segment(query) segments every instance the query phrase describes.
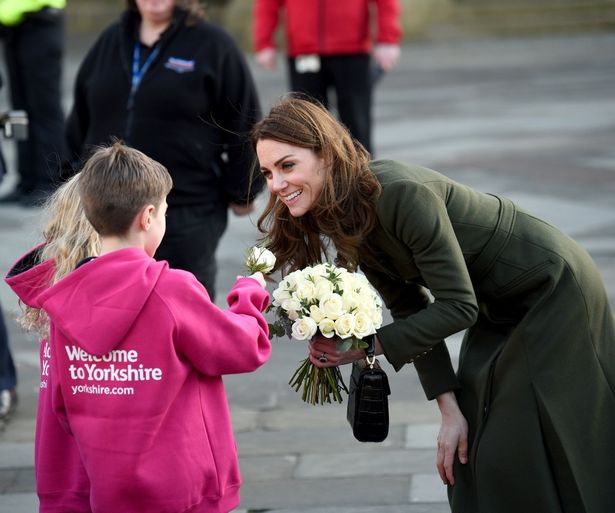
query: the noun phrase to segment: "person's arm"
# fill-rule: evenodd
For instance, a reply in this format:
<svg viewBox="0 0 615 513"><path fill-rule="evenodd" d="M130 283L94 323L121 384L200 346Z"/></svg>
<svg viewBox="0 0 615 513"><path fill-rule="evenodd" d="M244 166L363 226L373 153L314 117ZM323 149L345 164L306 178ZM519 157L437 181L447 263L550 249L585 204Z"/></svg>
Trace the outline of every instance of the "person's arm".
<svg viewBox="0 0 615 513"><path fill-rule="evenodd" d="M436 466L443 483L453 485L455 484L453 469L455 457L458 457L461 464L466 464L468 460L468 426L466 420L458 406L456 398L453 392L448 392L438 396L437 402L441 415L441 425L437 440L437 451Z"/></svg>
<svg viewBox="0 0 615 513"><path fill-rule="evenodd" d="M211 301L206 291L193 276L182 272L174 272L183 282L175 281L169 290L160 290L161 298L165 301L176 320L176 345L178 352L185 356L197 370L206 375L213 376L254 371L268 359L271 351L267 321L261 313L268 306L269 296L257 277L239 277L227 297L228 309L224 310L220 308Z"/></svg>
<svg viewBox="0 0 615 513"><path fill-rule="evenodd" d="M478 313L478 307L469 273L458 241L449 218L444 199L425 185L408 180L402 180L388 185L383 191L379 204L379 215L382 225L397 253L403 254L407 248L407 258L413 260L422 280L434 299L427 307L380 329L377 334L386 350L387 358L396 369L425 355L444 339L474 324Z"/></svg>
<svg viewBox="0 0 615 513"><path fill-rule="evenodd" d="M253 44L256 62L263 67L270 70L275 68L276 55L277 53L274 37L279 21L280 12L283 3L282 0L256 0L254 4L253 17Z"/></svg>
<svg viewBox="0 0 615 513"><path fill-rule="evenodd" d="M80 67L77 74L73 90L73 104L65 125L65 136L67 152L66 159L62 164L62 179L66 180L79 171L83 155L85 140L90 124L90 116L87 101L87 97L86 82L89 75L92 62L94 49L92 49L85 58Z"/></svg>
<svg viewBox="0 0 615 513"><path fill-rule="evenodd" d="M250 213L253 208L252 202L263 187L264 182L260 173L252 174L255 158L248 135L252 127L261 117L261 109L257 91L253 78L242 53L229 37L224 54L220 58L217 70L217 86L216 97L212 103L212 122L220 128L227 159L221 177L222 186L227 202L236 214L243 215Z"/></svg>
<svg viewBox="0 0 615 513"><path fill-rule="evenodd" d="M368 279L381 295L394 320L401 320L428 307L430 303L430 299L423 287L414 283L405 283L373 268L363 264L362 269ZM445 341L442 340L430 348L427 354L417 356L413 362L427 399L431 400L442 393L458 389L459 385ZM382 353L386 356L386 347L383 347Z"/></svg>
<svg viewBox="0 0 615 513"><path fill-rule="evenodd" d="M376 0L377 7L376 11L377 21L377 32L374 39L374 44L372 54L379 68L385 72L390 71L397 63L401 54L400 43L402 35L402 31L400 21L400 15L401 9L399 0Z"/></svg>

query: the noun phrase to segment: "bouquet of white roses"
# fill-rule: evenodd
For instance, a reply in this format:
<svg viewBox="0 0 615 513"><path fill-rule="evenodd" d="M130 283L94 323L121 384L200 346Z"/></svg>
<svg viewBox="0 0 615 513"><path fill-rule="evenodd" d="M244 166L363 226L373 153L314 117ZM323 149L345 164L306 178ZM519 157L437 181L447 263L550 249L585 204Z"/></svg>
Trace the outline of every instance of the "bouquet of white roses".
<svg viewBox="0 0 615 513"><path fill-rule="evenodd" d="M375 333L382 323L382 300L363 274L353 273L329 263L325 263L295 271L286 276L273 293L273 299L270 308L275 310L277 320L270 327L271 334L280 336L285 334L298 340L310 340L318 331L326 338L338 337L340 341L337 348L341 351L367 347L367 343L363 342L363 338ZM338 367L322 368L314 366L307 357L294 374L289 383L297 392L302 388L302 399L312 404L331 403L331 398L342 403L341 391L346 389Z"/></svg>

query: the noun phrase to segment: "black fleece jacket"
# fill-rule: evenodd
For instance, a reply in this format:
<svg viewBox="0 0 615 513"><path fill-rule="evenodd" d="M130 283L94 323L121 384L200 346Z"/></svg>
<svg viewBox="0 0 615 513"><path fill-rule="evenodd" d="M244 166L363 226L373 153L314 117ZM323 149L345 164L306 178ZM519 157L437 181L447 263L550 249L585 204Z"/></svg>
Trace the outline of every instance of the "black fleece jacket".
<svg viewBox="0 0 615 513"><path fill-rule="evenodd" d="M252 199L262 187L261 181L249 186L249 175L254 156L246 136L261 114L256 88L243 56L230 36L221 29L202 20L192 25L186 25L187 12L175 9L173 23L158 40L159 53L143 77L135 96L132 110L127 107L131 86L133 54L139 20L138 12L127 10L122 17L103 32L84 59L76 78L73 107L67 122L67 141L72 161L71 172L76 172L79 165L90 153L92 145L107 144L115 136L166 166L173 178L174 186L168 199L170 205L210 205L218 208ZM142 55L148 51L143 47Z"/></svg>

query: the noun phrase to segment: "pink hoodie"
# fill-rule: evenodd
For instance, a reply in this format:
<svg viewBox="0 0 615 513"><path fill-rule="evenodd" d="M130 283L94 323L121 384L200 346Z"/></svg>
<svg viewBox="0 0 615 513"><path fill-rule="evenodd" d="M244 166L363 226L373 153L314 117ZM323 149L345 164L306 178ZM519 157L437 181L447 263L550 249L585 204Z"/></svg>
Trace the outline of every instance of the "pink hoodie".
<svg viewBox="0 0 615 513"><path fill-rule="evenodd" d="M191 273L168 268L167 262L157 262L140 249L129 248L104 255L81 266L41 295L39 301L51 319L53 407L60 419L74 435L91 482L91 504L93 512L122 513L228 512L239 504L240 473L228 406L221 375L254 371L266 361L270 353L267 322L261 313L268 303L268 293L252 278L239 278L227 298L229 310L222 310L211 302L206 291Z"/></svg>
<svg viewBox="0 0 615 513"><path fill-rule="evenodd" d="M90 485L74 438L63 429L52 409L50 374L50 346L48 340L41 340L40 349L40 387L37 411L35 438L35 466L36 488L40 506L39 513L90 513ZM54 273L54 263L49 261L36 265L40 245L20 259L9 272L6 281L22 302L29 306L39 308L38 297L40 293L49 287Z"/></svg>

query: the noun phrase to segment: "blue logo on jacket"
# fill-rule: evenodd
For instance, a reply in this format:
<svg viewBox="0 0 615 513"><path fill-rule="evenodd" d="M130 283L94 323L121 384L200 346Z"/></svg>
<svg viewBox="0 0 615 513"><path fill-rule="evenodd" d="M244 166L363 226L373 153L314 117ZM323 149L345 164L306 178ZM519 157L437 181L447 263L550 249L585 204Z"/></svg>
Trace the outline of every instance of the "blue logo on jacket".
<svg viewBox="0 0 615 513"><path fill-rule="evenodd" d="M178 58L173 57L169 57L167 61L164 66L169 69L179 73L193 72L195 67L195 60L186 60Z"/></svg>

